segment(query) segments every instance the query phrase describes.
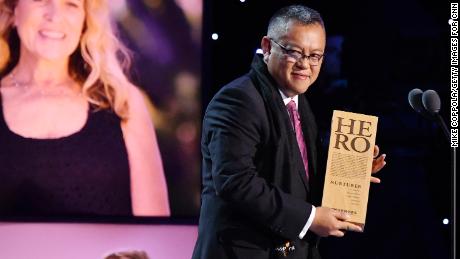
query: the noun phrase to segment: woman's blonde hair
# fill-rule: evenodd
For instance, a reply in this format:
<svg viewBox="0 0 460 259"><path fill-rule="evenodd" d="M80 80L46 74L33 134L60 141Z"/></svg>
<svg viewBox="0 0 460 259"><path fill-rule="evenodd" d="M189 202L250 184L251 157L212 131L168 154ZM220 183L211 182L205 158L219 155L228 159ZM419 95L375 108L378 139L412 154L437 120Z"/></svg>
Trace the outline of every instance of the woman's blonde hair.
<svg viewBox="0 0 460 259"><path fill-rule="evenodd" d="M132 86L125 74L131 65L131 58L129 50L122 44L115 34L114 27L110 18L110 11L108 5L108 0L86 0L84 6L86 15L84 27L80 41L80 45L70 58L69 73L76 81L82 84L82 93L92 105L99 109L113 109L117 115L123 119L127 119L127 114L128 106L127 101L128 97L128 87ZM19 0L0 0L0 77L5 75L11 71L17 64L19 57L20 42L17 32L13 25L14 19L14 9Z"/></svg>

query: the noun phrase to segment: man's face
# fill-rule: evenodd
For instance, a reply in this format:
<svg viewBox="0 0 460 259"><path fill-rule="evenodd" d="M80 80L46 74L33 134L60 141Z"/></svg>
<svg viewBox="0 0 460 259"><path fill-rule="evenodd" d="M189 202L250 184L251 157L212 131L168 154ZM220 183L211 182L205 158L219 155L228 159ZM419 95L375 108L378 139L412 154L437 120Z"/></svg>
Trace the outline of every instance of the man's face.
<svg viewBox="0 0 460 259"><path fill-rule="evenodd" d="M292 96L305 93L311 84L317 79L323 59L321 58L317 65L311 65L307 58L302 58L297 61L293 58L280 46L273 41L275 41L290 51L297 51L307 56L317 55L323 55L326 41L326 37L324 29L318 24L303 25L294 21L289 21L286 32L280 33L277 38L272 38L264 37L262 40L262 45L264 52L264 59L267 64L269 72L276 81L285 95Z"/></svg>

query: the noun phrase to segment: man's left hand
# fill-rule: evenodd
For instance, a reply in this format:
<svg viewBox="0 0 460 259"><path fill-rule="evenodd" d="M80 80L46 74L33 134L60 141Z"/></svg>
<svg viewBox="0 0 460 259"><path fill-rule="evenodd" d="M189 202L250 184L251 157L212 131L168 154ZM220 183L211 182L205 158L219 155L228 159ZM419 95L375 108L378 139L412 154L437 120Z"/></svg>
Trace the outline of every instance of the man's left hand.
<svg viewBox="0 0 460 259"><path fill-rule="evenodd" d="M385 157L386 159L386 154L383 154L379 156L379 148L376 144L374 147L374 157L372 165L372 174L374 174L380 171L386 164ZM373 176L372 175L370 181L373 183L379 183L382 181L378 178Z"/></svg>

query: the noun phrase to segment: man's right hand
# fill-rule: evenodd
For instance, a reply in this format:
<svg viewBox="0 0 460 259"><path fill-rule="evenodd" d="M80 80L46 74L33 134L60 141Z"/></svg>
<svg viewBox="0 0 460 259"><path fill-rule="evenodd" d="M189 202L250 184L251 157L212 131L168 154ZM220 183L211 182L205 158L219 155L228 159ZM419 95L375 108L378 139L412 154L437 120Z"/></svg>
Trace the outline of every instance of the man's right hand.
<svg viewBox="0 0 460 259"><path fill-rule="evenodd" d="M324 237L329 236L344 237L344 230L352 231L361 232L363 231L361 227L349 222L345 222L351 217L348 214L341 212L325 207L317 207L315 215L312 224L309 229L315 233L319 236Z"/></svg>

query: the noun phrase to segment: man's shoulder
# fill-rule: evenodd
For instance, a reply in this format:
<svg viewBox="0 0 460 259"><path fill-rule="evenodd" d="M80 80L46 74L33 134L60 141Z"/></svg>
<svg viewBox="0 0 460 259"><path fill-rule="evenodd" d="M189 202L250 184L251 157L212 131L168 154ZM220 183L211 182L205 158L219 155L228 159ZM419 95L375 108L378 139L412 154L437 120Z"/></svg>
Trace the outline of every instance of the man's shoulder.
<svg viewBox="0 0 460 259"><path fill-rule="evenodd" d="M213 99L213 101L217 100L235 97L235 98L239 98L246 101L252 101L259 102L263 100L258 90L254 84L248 73L242 76L235 79L222 87L216 94Z"/></svg>
<svg viewBox="0 0 460 259"><path fill-rule="evenodd" d="M223 86L220 91L228 91L234 89L235 89L235 91L239 90L246 91L256 91L256 89L249 75L250 74L246 74L242 76L237 78Z"/></svg>
<svg viewBox="0 0 460 259"><path fill-rule="evenodd" d="M224 111L230 112L231 111L241 115L241 113L251 113L260 114L265 112L265 102L257 88L248 73L238 78L223 86L214 96L206 108L205 117L211 112L220 114L222 117L225 113Z"/></svg>

